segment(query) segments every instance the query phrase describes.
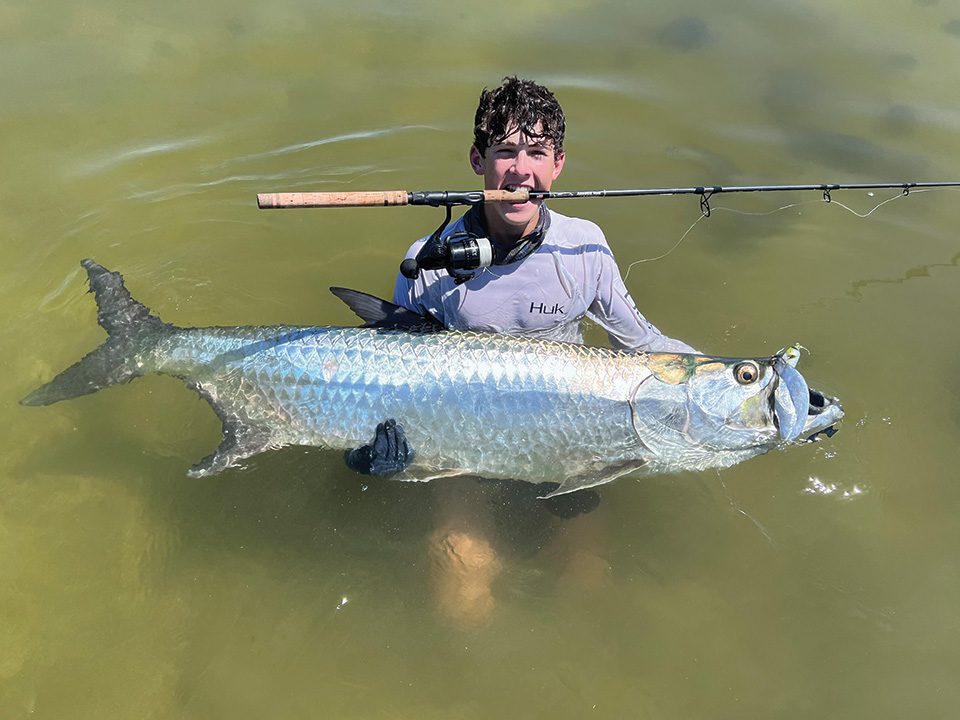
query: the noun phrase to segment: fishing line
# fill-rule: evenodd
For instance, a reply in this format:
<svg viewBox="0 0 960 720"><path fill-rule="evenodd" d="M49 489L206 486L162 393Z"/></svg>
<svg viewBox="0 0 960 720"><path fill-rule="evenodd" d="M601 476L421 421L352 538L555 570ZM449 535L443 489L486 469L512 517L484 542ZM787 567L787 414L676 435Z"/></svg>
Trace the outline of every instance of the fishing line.
<svg viewBox="0 0 960 720"><path fill-rule="evenodd" d="M859 213L840 202L832 200L827 204L834 204L848 211L859 218L864 219L868 217L881 207L886 204L902 198L907 197L907 193L900 193L884 200L875 206L869 211L863 214ZM929 189L919 189L908 194L917 194L932 191Z"/></svg>
<svg viewBox="0 0 960 720"><path fill-rule="evenodd" d="M645 197L671 195L698 195L701 215L686 230L672 247L658 256L638 259L628 266L626 279L634 265L663 259L675 252L702 219L712 214L710 199L718 194L811 191L820 191L825 204L834 204L861 219L869 217L882 206L900 197L934 188L960 188L960 181L939 182L904 182L726 186L710 186L560 191L515 188L511 190L435 191L390 190L386 191L296 192L258 193L257 202L260 209L281 208L383 207L414 205L445 208L445 219L422 246L415 257L404 259L400 266L401 275L415 280L422 269L447 271L459 284L486 271L493 262L491 240L468 233L460 233L455 239L442 235L451 220L451 208L456 205L478 206L487 203L523 203L538 200L588 198ZM898 188L901 193L882 201L865 213L858 212L844 204L833 200L831 193L838 190L860 190L869 191ZM724 208L717 209L749 216L767 216L805 204L794 203L763 213L753 213Z"/></svg>
<svg viewBox="0 0 960 720"><path fill-rule="evenodd" d="M739 503L735 500L726 485L720 472L716 471L717 478L731 509L748 519L756 528L772 547L777 548L777 543L762 524L742 508Z"/></svg>
<svg viewBox="0 0 960 720"><path fill-rule="evenodd" d="M908 195L931 191L936 188L929 188L925 189L917 189L910 192L901 192L883 200L865 213L861 213L834 199L826 192L824 198L819 200L811 200L792 203L764 212L751 212L723 206L711 207L706 211L702 208L699 216L683 233L672 247L660 255L636 260L630 263L624 275L624 282L628 279L630 272L635 265L664 259L675 251L684 241L697 224L715 212L719 211L752 217L767 217L794 208L812 204L823 205L834 205L861 219L865 219L869 217L881 207L891 202L907 197Z"/></svg>
<svg viewBox="0 0 960 720"><path fill-rule="evenodd" d="M708 217L705 213L701 213L699 217L693 222L670 249L658 256L640 259L633 262L628 266L623 278L625 283L629 276L630 272L635 265L639 264L663 259L669 255L680 246L697 224Z"/></svg>

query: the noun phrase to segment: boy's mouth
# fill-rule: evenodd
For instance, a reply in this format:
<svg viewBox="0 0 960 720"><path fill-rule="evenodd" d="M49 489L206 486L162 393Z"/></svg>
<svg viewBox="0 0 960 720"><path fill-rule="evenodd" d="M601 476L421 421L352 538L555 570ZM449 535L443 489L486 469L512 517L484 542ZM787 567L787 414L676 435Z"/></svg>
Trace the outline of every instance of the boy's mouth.
<svg viewBox="0 0 960 720"><path fill-rule="evenodd" d="M536 188L528 185L516 184L507 184L502 187L503 189L509 192L513 192L521 190L526 190L530 192L536 191ZM533 198L526 201L517 203L509 203L512 205L517 206L526 204L529 202L533 202Z"/></svg>

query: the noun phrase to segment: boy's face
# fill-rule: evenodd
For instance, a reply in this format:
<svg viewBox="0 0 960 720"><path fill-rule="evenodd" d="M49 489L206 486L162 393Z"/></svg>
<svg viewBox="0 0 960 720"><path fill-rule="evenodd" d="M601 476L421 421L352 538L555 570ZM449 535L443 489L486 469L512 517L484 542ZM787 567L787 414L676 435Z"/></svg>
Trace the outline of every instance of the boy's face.
<svg viewBox="0 0 960 720"><path fill-rule="evenodd" d="M556 154L551 141L544 139L530 139L518 130L488 147L484 157L474 145L470 152L470 162L475 172L484 177L484 189L498 189L511 190L522 188L533 190L549 190L563 168L564 153ZM517 238L534 230L538 222L540 200L517 204L493 203L484 206L488 227L493 235L502 234Z"/></svg>

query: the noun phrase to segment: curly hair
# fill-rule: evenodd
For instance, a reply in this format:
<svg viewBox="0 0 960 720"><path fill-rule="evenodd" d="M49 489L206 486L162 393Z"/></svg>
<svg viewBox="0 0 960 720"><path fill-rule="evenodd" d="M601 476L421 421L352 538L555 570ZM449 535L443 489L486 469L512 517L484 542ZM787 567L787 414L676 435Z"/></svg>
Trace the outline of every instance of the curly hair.
<svg viewBox="0 0 960 720"><path fill-rule="evenodd" d="M488 148L518 130L529 138L550 141L557 156L562 153L565 128L565 115L553 93L547 88L529 80L507 76L500 86L491 91L484 87L475 116L474 144L483 157Z"/></svg>

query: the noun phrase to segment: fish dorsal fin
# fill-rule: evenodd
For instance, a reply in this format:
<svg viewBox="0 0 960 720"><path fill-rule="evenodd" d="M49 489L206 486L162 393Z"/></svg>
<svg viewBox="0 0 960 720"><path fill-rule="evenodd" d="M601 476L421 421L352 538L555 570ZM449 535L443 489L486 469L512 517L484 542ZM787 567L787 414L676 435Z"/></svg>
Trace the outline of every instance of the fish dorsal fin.
<svg viewBox="0 0 960 720"><path fill-rule="evenodd" d="M365 327L378 328L403 329L414 331L434 331L443 329L443 325L430 315L424 316L412 311L377 297L360 291L339 287L331 287L330 291L341 300L356 314L364 321Z"/></svg>

